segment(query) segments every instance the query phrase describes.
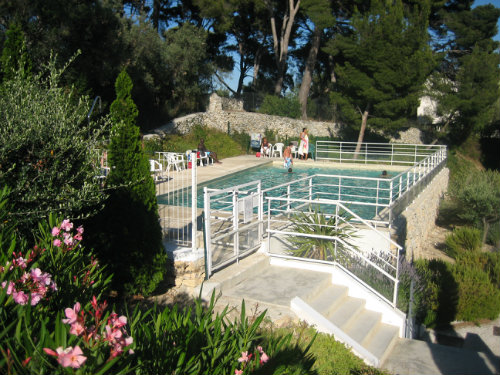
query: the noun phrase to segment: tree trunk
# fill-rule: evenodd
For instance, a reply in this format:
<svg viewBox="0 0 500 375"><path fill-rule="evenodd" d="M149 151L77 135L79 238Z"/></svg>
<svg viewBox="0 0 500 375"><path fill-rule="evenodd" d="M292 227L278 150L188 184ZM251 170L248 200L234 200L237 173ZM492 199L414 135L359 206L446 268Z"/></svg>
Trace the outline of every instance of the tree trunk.
<svg viewBox="0 0 500 375"><path fill-rule="evenodd" d="M262 55L262 48L259 48L255 54L253 72L253 77L252 86L254 90L256 87L258 74L260 67L260 63Z"/></svg>
<svg viewBox="0 0 500 375"><path fill-rule="evenodd" d="M320 44L322 31L320 28L316 27L313 33L312 38L312 42L308 57L306 63L299 92L299 100L301 107L302 119L307 120L307 102L312 80L312 73L313 73Z"/></svg>
<svg viewBox="0 0 500 375"><path fill-rule="evenodd" d="M288 9L288 14L284 16L280 33L280 37L278 40L278 34L276 28L276 21L271 8L270 10L271 16L270 18L273 41L273 46L278 76L275 86L274 92L276 95L280 95L282 90L284 80L284 76L286 72L286 67L288 51L288 46L294 20L299 8L301 0L297 0L297 2L294 6L294 0L289 0Z"/></svg>
<svg viewBox="0 0 500 375"><path fill-rule="evenodd" d="M354 157L354 159L357 159L359 153L361 148L361 144L363 143L364 135L366 128L367 124L367 120L369 112L369 108L368 106L364 112L363 111L362 118L361 126L360 130L356 147Z"/></svg>

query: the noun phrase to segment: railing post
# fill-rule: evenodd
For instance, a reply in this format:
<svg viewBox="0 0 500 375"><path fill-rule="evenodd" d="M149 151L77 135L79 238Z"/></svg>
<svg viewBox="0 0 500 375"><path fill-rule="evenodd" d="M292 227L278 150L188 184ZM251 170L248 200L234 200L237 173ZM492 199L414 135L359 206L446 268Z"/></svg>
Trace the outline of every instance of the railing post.
<svg viewBox="0 0 500 375"><path fill-rule="evenodd" d="M238 191L233 191L233 229L234 233L233 238L234 245L233 246L234 250L234 254L236 258L236 261L239 262L239 246L238 219L239 214L238 199Z"/></svg>
<svg viewBox="0 0 500 375"><path fill-rule="evenodd" d="M391 179L390 182L390 187L389 202L389 206L392 206L393 200L393 179Z"/></svg>
<svg viewBox="0 0 500 375"><path fill-rule="evenodd" d="M270 254L270 245L271 233L269 232L271 228L270 229L271 213L271 199L269 199L267 200L268 204L268 211L267 228L268 232L267 237L267 253Z"/></svg>
<svg viewBox="0 0 500 375"><path fill-rule="evenodd" d="M287 185L287 212L291 211L290 210L290 196L291 194L290 189L291 189L290 185Z"/></svg>
<svg viewBox="0 0 500 375"><path fill-rule="evenodd" d="M204 212L205 218L204 222L205 228L204 227L205 239L205 257L206 279L207 279L211 276L212 270L212 262L211 243L210 212L210 202L208 192L208 188L204 186Z"/></svg>
<svg viewBox="0 0 500 375"><path fill-rule="evenodd" d="M192 163L191 176L192 181L191 188L192 201L191 208L191 219L192 231L191 235L192 245L192 251L194 255L198 247L196 241L197 243L197 184L196 153L192 153L192 160L194 160L194 163Z"/></svg>
<svg viewBox="0 0 500 375"><path fill-rule="evenodd" d="M309 180L309 194L308 199L311 200L312 200L312 192L313 194L312 190L313 188L312 177L310 177Z"/></svg>
<svg viewBox="0 0 500 375"><path fill-rule="evenodd" d="M379 200L379 198L380 182L380 181L381 180L377 179L376 197L376 209L375 216L379 215L378 214Z"/></svg>
<svg viewBox="0 0 500 375"><path fill-rule="evenodd" d="M340 145L339 150L339 162L342 163L342 142L340 142L339 147Z"/></svg>
<svg viewBox="0 0 500 375"><path fill-rule="evenodd" d="M257 189L258 195L258 219L259 223L258 226L258 231L259 241L261 241L263 237L263 197L261 184L261 180L259 180ZM253 206L253 201L252 204Z"/></svg>
<svg viewBox="0 0 500 375"><path fill-rule="evenodd" d="M402 191L402 175L400 175L399 180L399 197L397 198L401 197Z"/></svg>
<svg viewBox="0 0 500 375"><path fill-rule="evenodd" d="M394 144L391 144L391 161L390 165L392 166L393 165L394 151Z"/></svg>

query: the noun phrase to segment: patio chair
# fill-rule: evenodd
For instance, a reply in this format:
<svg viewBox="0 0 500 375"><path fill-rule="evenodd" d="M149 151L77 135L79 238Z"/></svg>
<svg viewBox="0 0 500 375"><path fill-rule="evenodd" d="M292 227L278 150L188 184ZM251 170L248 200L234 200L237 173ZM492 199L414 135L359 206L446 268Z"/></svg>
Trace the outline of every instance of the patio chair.
<svg viewBox="0 0 500 375"><path fill-rule="evenodd" d="M185 169L185 167L184 154L183 154L171 152L167 154L167 166L166 170L169 171L172 167L172 170L181 171Z"/></svg>
<svg viewBox="0 0 500 375"><path fill-rule="evenodd" d="M282 143L277 143L272 147L271 156L273 156L274 157L276 153L277 155L275 156L279 156L281 158L282 158L282 154L284 146L284 144Z"/></svg>
<svg viewBox="0 0 500 375"><path fill-rule="evenodd" d="M150 171L155 181L158 181L161 177L163 170L162 164L157 161L158 160L150 159Z"/></svg>

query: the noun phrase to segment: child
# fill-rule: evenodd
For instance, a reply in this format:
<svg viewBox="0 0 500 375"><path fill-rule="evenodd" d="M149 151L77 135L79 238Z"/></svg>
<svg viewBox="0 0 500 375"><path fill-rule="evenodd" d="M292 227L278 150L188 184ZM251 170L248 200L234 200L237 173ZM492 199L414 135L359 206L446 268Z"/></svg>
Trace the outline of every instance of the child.
<svg viewBox="0 0 500 375"><path fill-rule="evenodd" d="M293 158L291 148L293 145L294 144L290 143L289 144L285 149L283 153L284 161L284 168L289 170L287 171L290 172L291 172L291 167L293 163Z"/></svg>

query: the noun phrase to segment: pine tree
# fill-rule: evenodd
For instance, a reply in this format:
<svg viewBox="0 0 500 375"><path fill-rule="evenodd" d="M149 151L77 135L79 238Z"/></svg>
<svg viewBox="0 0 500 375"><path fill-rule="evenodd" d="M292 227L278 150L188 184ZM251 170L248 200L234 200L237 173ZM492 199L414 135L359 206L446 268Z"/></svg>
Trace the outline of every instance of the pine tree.
<svg viewBox="0 0 500 375"><path fill-rule="evenodd" d="M126 72L122 70L115 83L117 97L110 109L113 126L111 140L108 152L108 164L112 167L106 185L111 191L100 221L104 234L100 248L103 249L103 256L114 274L114 285L117 290L124 290L129 293L140 293L147 295L154 291L163 278L165 271L166 257L162 243L162 237L157 208L156 193L154 182L150 175L148 160L142 148L139 129L135 122L138 115L138 111L131 97L132 81Z"/></svg>
<svg viewBox="0 0 500 375"><path fill-rule="evenodd" d="M427 1L406 10L399 0L392 3L385 3L381 1L373 1L371 9L366 14L356 13L352 18L350 34L339 36L330 43L328 50L336 58L337 90L332 96L334 104L338 106L346 123L361 123L358 139L358 150L363 141L366 128L370 126L392 133L407 124L408 119L416 114L418 98L426 78L434 66L431 52L428 45L428 22L429 6Z"/></svg>

